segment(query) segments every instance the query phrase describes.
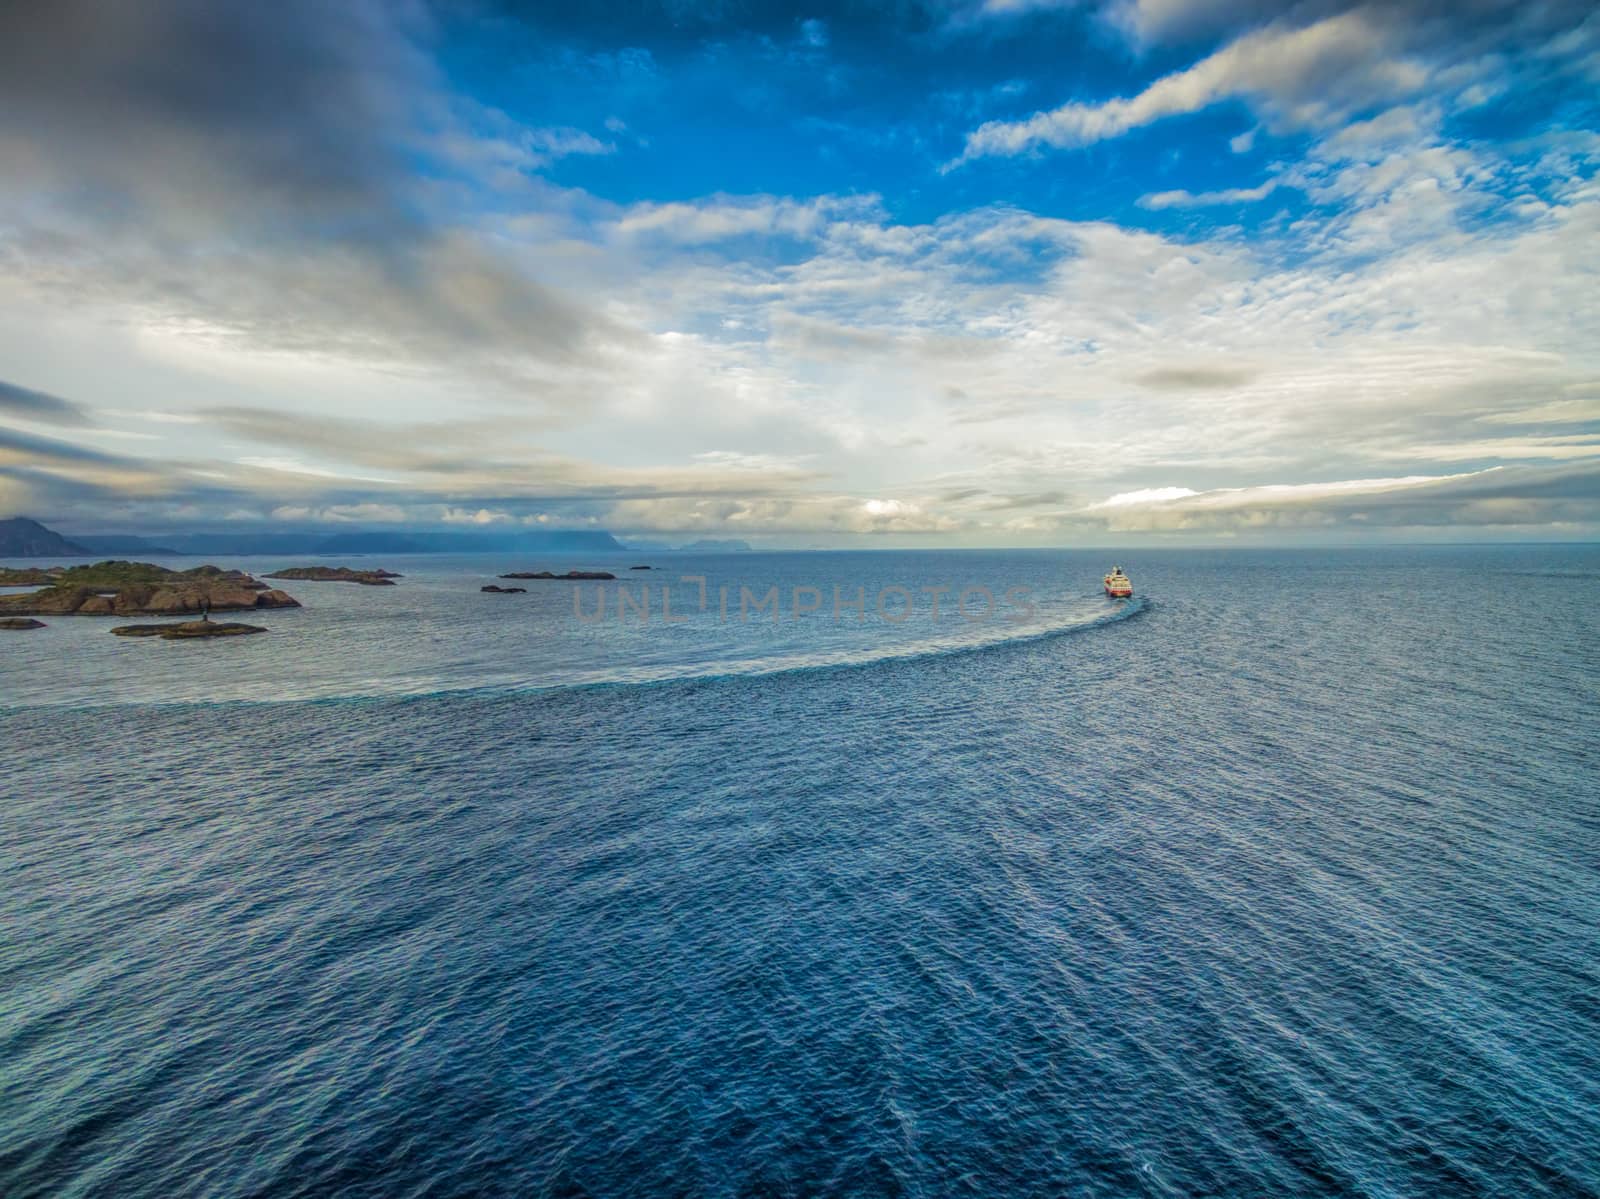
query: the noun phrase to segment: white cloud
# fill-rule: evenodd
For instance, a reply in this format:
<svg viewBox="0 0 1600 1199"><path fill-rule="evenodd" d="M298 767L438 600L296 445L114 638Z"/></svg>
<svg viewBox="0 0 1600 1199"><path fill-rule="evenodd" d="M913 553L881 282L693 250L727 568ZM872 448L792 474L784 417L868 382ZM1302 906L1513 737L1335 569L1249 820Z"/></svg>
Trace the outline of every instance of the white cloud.
<svg viewBox="0 0 1600 1199"><path fill-rule="evenodd" d="M123 241L80 214L38 205L7 209L41 222L0 243L0 358L51 357L61 372L17 374L127 419L146 407L164 437L148 459L81 458L19 438L7 451L0 501L95 514L131 495L201 512L277 513L282 519L572 524L646 530L1047 537L1071 530L1282 527L1292 524L1573 519L1582 497L1543 495L1553 476L1517 472L1449 480L1445 472L1490 461L1585 469L1597 454L1591 394L1573 390L1600 376L1593 330L1600 325L1600 202L1593 135L1552 134L1514 155L1443 140L1452 97L1471 89L1470 70L1426 104L1407 95L1419 69L1376 9L1297 29L1273 25L1126 100L1069 108L1033 143L1103 137L1234 96L1254 104L1267 130L1305 123L1320 130L1305 162L1277 164L1259 187L1152 194L1147 209L1248 203L1293 186L1309 203L1255 229L1182 237L995 206L902 222L874 197L731 195L623 206L533 183L368 255L341 244L253 249L206 210L196 235L175 219L149 241ZM595 152L579 131L502 131L461 161L515 169L516 153ZM1336 476L1351 483L1259 485Z"/></svg>
<svg viewBox="0 0 1600 1199"><path fill-rule="evenodd" d="M1078 7L1084 0L983 0L979 10L983 14L993 16L1007 16L1031 11Z"/></svg>
<svg viewBox="0 0 1600 1199"><path fill-rule="evenodd" d="M1481 439L1441 444L1415 444L1389 451L1387 457L1417 460L1458 461L1501 459L1520 461L1534 459L1573 460L1600 458L1600 433L1559 436L1532 436L1508 438Z"/></svg>
<svg viewBox="0 0 1600 1199"><path fill-rule="evenodd" d="M1113 0L1106 6L1109 19L1133 41L1140 44L1180 39L1235 27L1244 22L1272 15L1284 7L1280 0Z"/></svg>
<svg viewBox="0 0 1600 1199"><path fill-rule="evenodd" d="M1480 423L1503 425L1600 423L1600 398L1575 397L1554 400L1524 408L1489 413L1477 418Z"/></svg>
<svg viewBox="0 0 1600 1199"><path fill-rule="evenodd" d="M402 523L408 519L409 513L399 505L372 503L326 505L281 505L269 512L273 519L290 522L349 523ZM253 514L243 511L237 511L229 515L229 519L248 519Z"/></svg>
<svg viewBox="0 0 1600 1199"><path fill-rule="evenodd" d="M910 500L861 499L856 497L812 495L769 499L737 498L671 498L622 501L610 506L604 518L610 527L630 532L740 532L859 535L864 534L948 534L962 530L963 522L951 515L929 511L923 504Z"/></svg>
<svg viewBox="0 0 1600 1199"><path fill-rule="evenodd" d="M1134 490L1115 494L1100 502L1089 506L1089 510L1095 510L1161 503L1193 497L1200 493L1192 489L1181 487L1160 487Z"/></svg>
<svg viewBox="0 0 1600 1199"><path fill-rule="evenodd" d="M338 470L315 466L293 458L261 456L245 456L237 460L240 465L277 473L320 479L370 483L385 483L394 481L380 477L347 473Z"/></svg>
<svg viewBox="0 0 1600 1199"><path fill-rule="evenodd" d="M1156 210L1257 202L1265 198L1280 186L1280 181L1274 179L1252 188L1239 188L1200 193L1193 193L1183 190L1173 190L1144 195L1138 199L1139 206L1147 209Z"/></svg>
<svg viewBox="0 0 1600 1199"><path fill-rule="evenodd" d="M1130 531L1232 530L1317 527L1370 528L1511 527L1522 529L1556 525L1592 525L1600 511L1600 470L1594 463L1551 467L1507 467L1447 475L1355 480L1321 484L1237 489L1204 493L1187 501L1155 506L1119 517Z"/></svg>
<svg viewBox="0 0 1600 1199"><path fill-rule="evenodd" d="M684 244L712 242L750 235L808 238L818 235L832 219L873 210L877 206L874 198L853 201L826 197L807 202L771 197L732 198L720 197L709 202L640 203L624 211L610 227L615 235L628 238L657 237Z"/></svg>
<svg viewBox="0 0 1600 1199"><path fill-rule="evenodd" d="M1248 33L1189 68L1160 79L1135 96L1098 103L1073 102L1021 121L990 121L969 134L960 163L991 155L1015 155L1043 146L1062 148L1084 146L1119 136L1168 117L1199 111L1229 97L1251 99L1273 125L1286 128L1326 126L1342 115L1414 93L1428 80L1425 66L1400 55L1396 32L1367 9L1357 9L1302 27L1275 25Z"/></svg>
<svg viewBox="0 0 1600 1199"><path fill-rule="evenodd" d="M447 507L440 516L442 522L448 524L466 524L482 526L513 522L516 518L510 513L502 510L491 510L483 507L476 510Z"/></svg>

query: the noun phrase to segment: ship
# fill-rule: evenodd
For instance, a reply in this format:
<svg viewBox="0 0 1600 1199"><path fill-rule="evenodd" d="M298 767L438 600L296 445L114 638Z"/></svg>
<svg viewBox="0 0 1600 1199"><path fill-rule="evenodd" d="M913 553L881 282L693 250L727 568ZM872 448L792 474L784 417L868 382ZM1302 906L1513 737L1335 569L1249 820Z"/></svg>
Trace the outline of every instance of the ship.
<svg viewBox="0 0 1600 1199"><path fill-rule="evenodd" d="M1105 593L1108 597L1119 598L1127 598L1133 596L1133 590L1131 582L1123 572L1120 566L1113 566L1112 571L1104 577L1103 582Z"/></svg>

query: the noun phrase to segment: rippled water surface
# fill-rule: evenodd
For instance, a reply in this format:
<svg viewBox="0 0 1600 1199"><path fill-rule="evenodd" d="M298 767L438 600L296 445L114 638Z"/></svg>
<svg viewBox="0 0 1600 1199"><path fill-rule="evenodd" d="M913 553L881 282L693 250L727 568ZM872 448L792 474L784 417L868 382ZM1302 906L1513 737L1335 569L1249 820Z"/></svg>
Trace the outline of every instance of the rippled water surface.
<svg viewBox="0 0 1600 1199"><path fill-rule="evenodd" d="M1 637L0 1195L1597 1195L1600 1169L1600 549L1514 547L1314 552L1145 551L1123 557L1141 598L1121 605L1095 593L1105 555L917 553L673 557L654 586L704 574L712 600L682 623L576 619L570 584L530 582L527 596L480 595L498 570L619 563L410 559L395 589L293 583L305 610L262 614L269 636L213 643L126 642L89 617ZM1028 609L999 602L991 620L933 619L923 587L1026 587ZM718 587L782 591L780 621L719 619ZM918 593L918 610L896 623L872 610L885 585ZM830 613L833 585L867 589L867 618ZM795 586L822 590L822 610L791 619Z"/></svg>

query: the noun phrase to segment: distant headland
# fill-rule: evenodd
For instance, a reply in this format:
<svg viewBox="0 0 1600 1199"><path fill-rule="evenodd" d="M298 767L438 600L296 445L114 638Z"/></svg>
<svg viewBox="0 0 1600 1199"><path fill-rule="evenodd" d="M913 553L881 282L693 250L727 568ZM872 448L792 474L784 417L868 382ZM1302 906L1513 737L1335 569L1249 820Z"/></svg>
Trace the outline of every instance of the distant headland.
<svg viewBox="0 0 1600 1199"><path fill-rule="evenodd" d="M701 539L678 547L679 552L711 553L750 552L752 547L745 541L737 539Z"/></svg>
<svg viewBox="0 0 1600 1199"><path fill-rule="evenodd" d="M310 556L500 552L537 553L564 553L623 552L626 547L608 532L597 530L523 529L505 532L420 531L416 532L361 531L330 534L319 531L264 532L249 530L189 533L164 531L155 536L78 534L64 535L31 518L19 516L0 521L0 558L80 558L104 555L193 556L305 555Z"/></svg>
<svg viewBox="0 0 1600 1199"><path fill-rule="evenodd" d="M24 517L15 517L0 520L0 557L87 557L93 552L84 545L70 540L34 520Z"/></svg>
<svg viewBox="0 0 1600 1199"><path fill-rule="evenodd" d="M18 516L0 520L0 558L111 558L195 556L224 557L262 555L311 557L378 554L487 553L587 553L654 552L718 553L750 552L750 543L737 539L701 539L676 545L654 540L621 539L604 530L527 528L492 530L350 531L333 534L318 530L264 531L247 527L223 532L158 531L148 535L124 533L61 533L30 517Z"/></svg>

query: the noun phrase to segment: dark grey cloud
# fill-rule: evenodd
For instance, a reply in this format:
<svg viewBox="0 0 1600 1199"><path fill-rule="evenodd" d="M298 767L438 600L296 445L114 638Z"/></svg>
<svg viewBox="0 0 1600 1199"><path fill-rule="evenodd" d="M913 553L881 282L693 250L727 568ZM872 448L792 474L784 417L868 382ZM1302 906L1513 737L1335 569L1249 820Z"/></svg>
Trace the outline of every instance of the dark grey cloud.
<svg viewBox="0 0 1600 1199"><path fill-rule="evenodd" d="M204 415L224 434L274 448L329 458L382 470L452 474L485 471L509 457L525 468L542 453L526 439L539 428L534 422L514 417L381 424L377 422L258 407L228 407L208 410Z"/></svg>
<svg viewBox="0 0 1600 1199"><path fill-rule="evenodd" d="M691 50L709 42L726 42L737 38L792 39L809 33L805 23L815 22L831 45L843 42L880 46L890 41L940 32L955 19L974 17L983 6L983 0L890 0L885 4L854 0L815 0L800 7L789 0L637 0L622 4L585 5L548 3L544 0L488 0L487 9L545 32L592 45L648 46L659 51Z"/></svg>
<svg viewBox="0 0 1600 1199"><path fill-rule="evenodd" d="M633 339L626 330L538 281L531 263L509 261L442 199L453 188L478 187L507 131L481 138L462 102L448 92L426 48L429 26L419 5L349 2L208 3L203 0L13 0L0 6L0 255L0 272L61 304L95 303L134 310L140 319L176 323L259 348L470 373L512 389L527 383L535 364L588 362ZM524 391L519 397L538 404L550 397Z"/></svg>
<svg viewBox="0 0 1600 1199"><path fill-rule="evenodd" d="M57 463L84 463L126 465L130 460L57 439L37 436L0 426L0 461L10 460Z"/></svg>
<svg viewBox="0 0 1600 1199"><path fill-rule="evenodd" d="M1551 421L1546 414L1571 401L1573 375L1562 365L1532 359L1518 372L1505 363L1487 364L1481 378L1462 383L1451 381L1442 385L1425 375L1412 381L1404 371L1382 370L1369 380L1354 372L1349 390L1337 403L1303 407L1277 431L1280 446L1295 449L1296 474L1303 478L1373 475L1373 463L1404 464L1408 473L1427 464L1426 473L1435 473L1442 461L1452 470L1551 457L1541 439L1568 440L1595 436L1600 427L1591 415L1566 413L1566 419Z"/></svg>
<svg viewBox="0 0 1600 1199"><path fill-rule="evenodd" d="M1535 501L1575 501L1588 505L1591 515L1600 509L1600 461L1589 460L1548 467L1512 466L1441 482L1417 497L1421 502L1428 503L1442 499L1448 502L1458 499L1511 499Z"/></svg>
<svg viewBox="0 0 1600 1199"><path fill-rule="evenodd" d="M1058 490L998 496L981 506L985 511L1004 511L1043 507L1051 507L1063 505L1070 500L1066 492Z"/></svg>
<svg viewBox="0 0 1600 1199"><path fill-rule="evenodd" d="M87 423L86 413L80 405L57 396L0 380L0 413L55 424L78 425Z"/></svg>
<svg viewBox="0 0 1600 1199"><path fill-rule="evenodd" d="M1592 526L1600 517L1600 461L1589 460L1552 466L1513 466L1467 473L1426 482L1374 481L1364 484L1311 484L1298 487L1259 487L1204 492L1177 499L1105 508L1086 514L1095 525L1117 532L1289 531L1310 529L1521 528L1559 525Z"/></svg>
<svg viewBox="0 0 1600 1199"><path fill-rule="evenodd" d="M617 470L554 454L527 440L532 424L512 417L414 423L388 423L243 407L213 409L205 416L225 435L255 444L231 449L239 458L189 460L125 457L0 427L0 514L40 513L91 528L107 514L146 511L157 524L215 523L219 519L285 519L283 512L321 514L306 519L431 524L452 519L444 514L492 510L497 521L558 511L564 519L585 520L626 501L724 501L787 496L820 476L792 468L717 466Z"/></svg>
<svg viewBox="0 0 1600 1199"><path fill-rule="evenodd" d="M1208 389L1224 389L1244 386L1258 377L1259 371L1252 367L1243 365L1181 364L1161 367L1144 372L1136 376L1134 381L1143 386L1159 390L1185 391Z"/></svg>
<svg viewBox="0 0 1600 1199"><path fill-rule="evenodd" d="M377 234L409 222L395 182L404 176L422 99L431 94L429 67L394 19L395 9L363 0L327 5L298 0L261 4L173 0L11 0L0 11L0 160L56 187L58 200L118 217L148 220L165 208L186 218L264 226L281 216L297 237L316 218L337 217Z"/></svg>
<svg viewBox="0 0 1600 1199"><path fill-rule="evenodd" d="M1600 462L1589 461L1553 466L1510 466L1375 495L1331 497L1317 505L1318 510L1356 527L1487 527L1591 524L1600 519Z"/></svg>

